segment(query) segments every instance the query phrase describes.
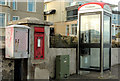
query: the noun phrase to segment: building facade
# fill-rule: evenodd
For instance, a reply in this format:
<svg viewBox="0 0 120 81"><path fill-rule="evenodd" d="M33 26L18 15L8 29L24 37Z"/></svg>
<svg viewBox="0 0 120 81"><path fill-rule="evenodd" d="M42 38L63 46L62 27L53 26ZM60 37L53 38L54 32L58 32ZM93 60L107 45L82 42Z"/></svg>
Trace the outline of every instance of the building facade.
<svg viewBox="0 0 120 81"><path fill-rule="evenodd" d="M42 1L36 0L32 0L32 3L31 0L24 0L24 2L21 2L17 0L8 0L11 2L5 1L7 0L2 0L0 3L0 9L1 7L0 16L2 19L0 22L1 26L0 24L0 27L3 27L8 24L6 23L13 20L17 20L27 17L35 17L39 19L43 20L43 0Z"/></svg>
<svg viewBox="0 0 120 81"><path fill-rule="evenodd" d="M11 59L6 59L4 58L5 52L5 28L8 24L9 21L13 21L21 19L28 17L35 17L41 20L42 21L41 23L43 22L44 18L43 14L44 14L43 12L44 8L44 4L43 0L24 0L23 2L19 0L0 0L0 80L5 79L14 79L14 69L15 61ZM24 72L23 74L25 74Z"/></svg>
<svg viewBox="0 0 120 81"><path fill-rule="evenodd" d="M68 36L77 36L77 25L78 11L78 7L84 4L84 3L88 3L86 2L78 2L74 3L76 2L72 2L71 1L70 6L66 7L66 14L67 12L66 16L67 14L66 21L66 31L65 35ZM71 4L72 4L72 5L71 6ZM73 6L73 4L74 4L74 5Z"/></svg>
<svg viewBox="0 0 120 81"><path fill-rule="evenodd" d="M113 40L117 33L118 34L120 31L120 19L119 21L120 15L120 11L112 11L113 15L112 13L112 32Z"/></svg>
<svg viewBox="0 0 120 81"><path fill-rule="evenodd" d="M1 39L0 41L3 41L2 43L2 45L5 39L4 40L5 36L4 38L5 34L5 26L9 24L8 23L9 21L13 21L25 18L26 17L35 17L43 21L44 19L43 13L44 7L44 0L31 0L33 1L29 0L24 0L23 2L19 0L1 0L0 3L0 39Z"/></svg>
<svg viewBox="0 0 120 81"><path fill-rule="evenodd" d="M112 39L113 47L119 47L120 45L120 39L119 41L120 37L120 0L118 3L118 7L111 12L113 12L112 17Z"/></svg>
<svg viewBox="0 0 120 81"><path fill-rule="evenodd" d="M120 32L120 2L118 2L118 8L117 6L114 10L113 8L112 14L113 12L112 17L112 36L113 42L115 40L116 42L116 38L118 38L117 34L119 34Z"/></svg>
<svg viewBox="0 0 120 81"><path fill-rule="evenodd" d="M73 1L75 0L66 1L66 0L59 2L56 0L51 0L49 1L44 3L45 8L44 11L45 19L46 21L50 21L54 23L55 24L51 27L55 29L54 30L55 34L59 34L67 36L77 36L77 23L78 11L78 7L86 3L93 2L95 2L95 0L91 1L86 0L84 1ZM113 14L113 17L114 15L117 19L114 19L114 21L112 17L113 24L114 23L119 24L118 19L120 18L116 17L119 16L115 14L117 13ZM116 5L109 4L112 8L116 7ZM52 13L53 10L55 10L55 13Z"/></svg>
<svg viewBox="0 0 120 81"><path fill-rule="evenodd" d="M50 27L55 29L54 30L55 34L59 34L69 36L67 35L75 36L77 33L76 34L77 30L77 20L76 22L77 18L77 8L82 4L84 3L82 2L75 2L71 0L72 1L68 1L64 0L63 1L51 0L52 1L45 2L44 5L44 19L47 21L53 22L54 23L53 26ZM72 7L70 6L74 6L76 7L71 9L69 8L68 10L67 7ZM53 10L55 10L55 13L52 13ZM76 4L78 6L75 6ZM67 22L70 21L72 22Z"/></svg>
<svg viewBox="0 0 120 81"><path fill-rule="evenodd" d="M66 36L76 36L77 34L77 19L78 7L82 5L83 4L90 2L91 1L84 0L86 1L80 1L68 0L70 1L66 0L59 1L55 0L49 0L51 1L46 1L44 4L44 19L47 21L53 22L54 24L54 25L50 27L55 29L54 30L55 34L60 34ZM53 10L55 10L55 11L53 14ZM94 0L92 1L97 1L95 0Z"/></svg>
<svg viewBox="0 0 120 81"><path fill-rule="evenodd" d="M51 25L51 28L54 28L55 34L59 34L64 35L65 33L65 26L66 16L66 12L65 7L70 4L67 2L64 1L66 0L61 1L53 0L50 1L48 1L44 3L44 17L46 21L49 21L54 23L52 27Z"/></svg>

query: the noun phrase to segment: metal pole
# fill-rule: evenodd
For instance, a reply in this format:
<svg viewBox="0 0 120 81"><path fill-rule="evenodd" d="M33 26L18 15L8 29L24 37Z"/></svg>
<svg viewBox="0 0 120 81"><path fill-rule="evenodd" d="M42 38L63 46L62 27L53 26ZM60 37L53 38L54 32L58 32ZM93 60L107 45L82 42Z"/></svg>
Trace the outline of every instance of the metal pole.
<svg viewBox="0 0 120 81"><path fill-rule="evenodd" d="M104 14L102 10L102 17L101 21L102 19L101 23L102 21L101 26L101 53L100 51L101 61L100 59L101 63L100 61L101 65L100 64L101 68L100 66L101 72L101 79L103 76L103 72L104 62L104 58L103 54L104 56L103 52L104 48L103 50L103 31L104 33L103 29L104 25L104 19L103 18Z"/></svg>
<svg viewBox="0 0 120 81"><path fill-rule="evenodd" d="M78 12L78 23L77 28L78 26L77 30L78 42L78 46L76 50L76 63L77 61L76 65L77 69L76 67L77 71L77 74L81 74L79 72L80 64L79 60L80 58L79 51L80 51L79 47L80 49L79 43L80 45L80 23L79 25L80 21L79 23L80 19L79 18L80 14Z"/></svg>

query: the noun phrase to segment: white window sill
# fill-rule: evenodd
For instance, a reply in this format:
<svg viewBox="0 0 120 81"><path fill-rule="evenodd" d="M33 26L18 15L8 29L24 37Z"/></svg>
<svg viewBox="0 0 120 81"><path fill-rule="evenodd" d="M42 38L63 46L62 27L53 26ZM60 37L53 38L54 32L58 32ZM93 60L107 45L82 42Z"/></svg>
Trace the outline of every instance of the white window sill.
<svg viewBox="0 0 120 81"><path fill-rule="evenodd" d="M7 7L11 8L10 7L9 5L4 5L0 4L0 6Z"/></svg>
<svg viewBox="0 0 120 81"><path fill-rule="evenodd" d="M26 12L34 13L37 11L28 11Z"/></svg>

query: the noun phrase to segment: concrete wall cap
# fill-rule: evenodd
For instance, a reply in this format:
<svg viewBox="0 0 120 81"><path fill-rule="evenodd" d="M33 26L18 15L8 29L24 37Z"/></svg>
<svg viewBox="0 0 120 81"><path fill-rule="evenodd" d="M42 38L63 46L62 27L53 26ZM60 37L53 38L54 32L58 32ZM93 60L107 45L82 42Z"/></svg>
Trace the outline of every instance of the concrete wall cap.
<svg viewBox="0 0 120 81"><path fill-rule="evenodd" d="M48 25L49 26L54 24L52 22L44 21L41 20L37 18L33 17L27 17L20 20L14 21L12 21L8 23L9 25L18 24L28 24L26 23L31 24L37 24Z"/></svg>
<svg viewBox="0 0 120 81"><path fill-rule="evenodd" d="M31 28L25 25L11 25L6 27L7 28L11 27L18 28L24 28L29 29Z"/></svg>
<svg viewBox="0 0 120 81"><path fill-rule="evenodd" d="M22 20L12 21L7 24L22 24L26 23L39 24L44 24L44 21L41 20L37 18L33 17L28 17L21 19Z"/></svg>

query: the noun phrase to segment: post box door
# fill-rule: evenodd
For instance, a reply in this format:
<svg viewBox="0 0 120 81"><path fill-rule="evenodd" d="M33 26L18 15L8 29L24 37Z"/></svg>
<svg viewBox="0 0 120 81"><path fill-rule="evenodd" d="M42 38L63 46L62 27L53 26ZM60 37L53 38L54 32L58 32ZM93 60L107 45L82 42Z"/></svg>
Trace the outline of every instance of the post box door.
<svg viewBox="0 0 120 81"><path fill-rule="evenodd" d="M34 52L35 56L34 54L34 59L44 59L44 33L35 33L35 42L33 43L35 43L34 47L35 45L34 50L35 54Z"/></svg>

